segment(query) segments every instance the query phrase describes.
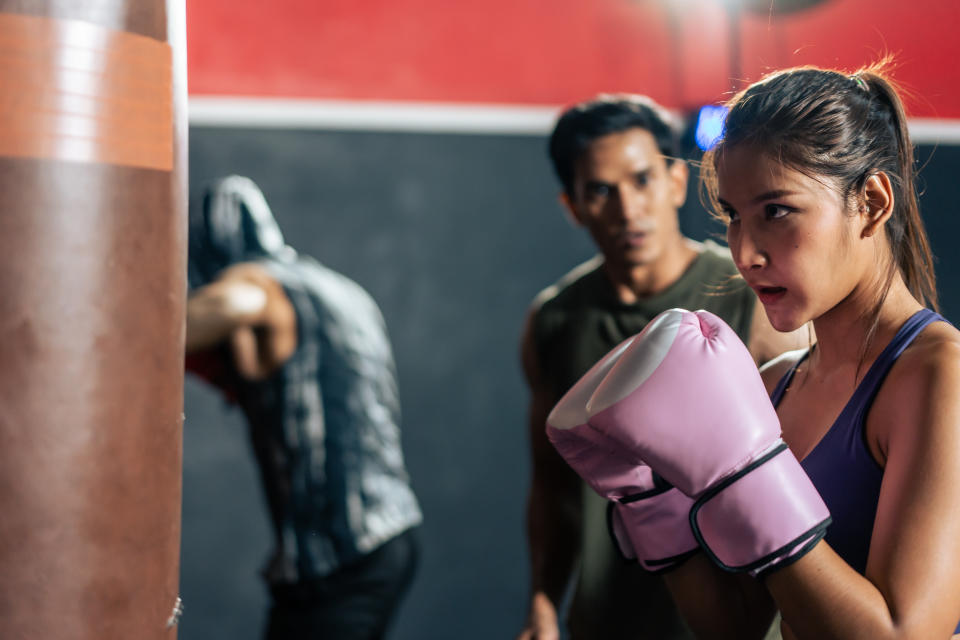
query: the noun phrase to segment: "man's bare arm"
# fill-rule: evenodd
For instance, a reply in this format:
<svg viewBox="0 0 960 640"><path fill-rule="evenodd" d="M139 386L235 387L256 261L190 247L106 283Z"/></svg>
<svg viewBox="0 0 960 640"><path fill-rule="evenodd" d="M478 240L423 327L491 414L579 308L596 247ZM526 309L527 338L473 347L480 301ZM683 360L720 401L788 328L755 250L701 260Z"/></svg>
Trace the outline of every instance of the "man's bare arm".
<svg viewBox="0 0 960 640"><path fill-rule="evenodd" d="M546 419L557 399L544 380L534 345L532 330L531 315L528 319L521 347L521 354L524 370L531 394L529 414L529 436L532 466L531 486L527 506L527 529L531 568L531 592L530 615L526 628L519 637L534 640L558 638L557 608L574 571L580 547L582 509L580 479L561 458L547 438L545 430Z"/></svg>
<svg viewBox="0 0 960 640"><path fill-rule="evenodd" d="M186 346L187 353L199 351L213 346L226 340L235 330L255 325L262 320L267 304L267 292L259 286L242 280L227 279L216 281L198 289L188 298L186 310L187 315Z"/></svg>
<svg viewBox="0 0 960 640"><path fill-rule="evenodd" d="M280 367L295 351L297 344L297 324L295 312L281 285L260 266L250 263L242 263L227 270L215 281L194 291L187 300L187 327L186 350L188 354L206 349L221 343L227 343L233 356L233 363L242 377L249 379L262 379Z"/></svg>

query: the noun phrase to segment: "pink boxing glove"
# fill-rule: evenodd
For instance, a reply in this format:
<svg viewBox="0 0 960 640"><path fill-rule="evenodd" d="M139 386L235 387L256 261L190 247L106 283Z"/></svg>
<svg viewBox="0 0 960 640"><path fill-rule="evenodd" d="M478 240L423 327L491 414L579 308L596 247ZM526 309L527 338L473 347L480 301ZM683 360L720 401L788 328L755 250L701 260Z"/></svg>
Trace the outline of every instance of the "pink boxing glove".
<svg viewBox="0 0 960 640"><path fill-rule="evenodd" d="M607 518L610 534L624 558L638 561L645 570L655 573L661 573L671 570L696 553L700 548L690 526L689 515L694 501L656 476L649 467L643 464L642 469L650 473L649 488L642 492L625 496L608 504Z"/></svg>
<svg viewBox="0 0 960 640"><path fill-rule="evenodd" d="M624 350L587 402L588 425L620 445L619 456L642 460L666 481L696 501L690 513L691 526L699 543L723 569L756 573L782 566L802 556L824 536L830 521L828 509L800 465L780 437L780 424L749 352L730 327L710 312L673 309L658 315Z"/></svg>
<svg viewBox="0 0 960 640"><path fill-rule="evenodd" d="M625 449L587 425L587 402L605 376L633 341L631 337L613 349L589 370L561 399L548 416L546 431L549 438L562 457L599 495L612 501L608 513L608 522L613 538L625 558L636 559L646 570L661 572L676 566L699 548L689 524L689 512L693 501L675 489L657 482L651 469L638 460L633 459Z"/></svg>

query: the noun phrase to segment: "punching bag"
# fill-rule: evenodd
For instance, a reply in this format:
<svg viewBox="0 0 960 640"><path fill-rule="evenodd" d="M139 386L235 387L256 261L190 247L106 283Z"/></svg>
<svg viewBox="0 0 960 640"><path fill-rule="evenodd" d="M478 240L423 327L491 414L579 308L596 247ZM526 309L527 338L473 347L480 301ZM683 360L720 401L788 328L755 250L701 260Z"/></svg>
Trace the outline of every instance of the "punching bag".
<svg viewBox="0 0 960 640"><path fill-rule="evenodd" d="M186 80L183 0L0 0L0 637L9 640L168 640L176 637L180 515L183 357L186 256Z"/></svg>

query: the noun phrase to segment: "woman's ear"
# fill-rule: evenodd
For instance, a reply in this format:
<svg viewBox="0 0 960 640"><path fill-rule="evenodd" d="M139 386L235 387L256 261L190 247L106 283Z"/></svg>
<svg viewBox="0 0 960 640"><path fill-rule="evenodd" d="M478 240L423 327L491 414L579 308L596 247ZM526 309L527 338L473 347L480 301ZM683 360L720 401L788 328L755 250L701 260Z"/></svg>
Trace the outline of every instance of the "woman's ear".
<svg viewBox="0 0 960 640"><path fill-rule="evenodd" d="M859 200L859 213L862 218L864 225L861 232L861 237L871 237L880 230L892 214L894 206L894 195L891 180L885 172L880 171L869 176L864 185Z"/></svg>

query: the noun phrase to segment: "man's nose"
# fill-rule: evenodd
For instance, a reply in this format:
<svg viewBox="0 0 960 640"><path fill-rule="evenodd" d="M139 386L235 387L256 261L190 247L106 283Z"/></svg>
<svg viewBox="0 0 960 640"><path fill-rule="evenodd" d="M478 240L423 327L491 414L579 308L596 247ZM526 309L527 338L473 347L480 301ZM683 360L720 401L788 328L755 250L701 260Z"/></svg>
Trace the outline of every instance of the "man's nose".
<svg viewBox="0 0 960 640"><path fill-rule="evenodd" d="M647 196L641 190L630 184L622 184L617 186L614 192L615 196L612 200L611 204L615 215L619 218L630 220L640 217L646 214L647 208Z"/></svg>

